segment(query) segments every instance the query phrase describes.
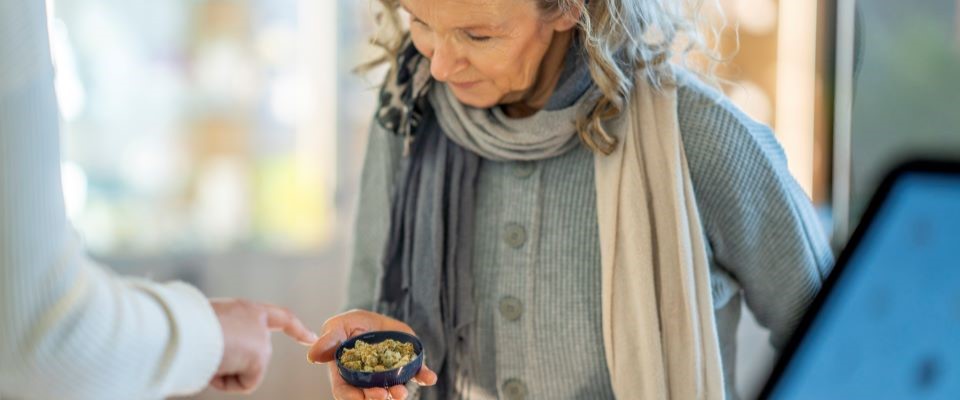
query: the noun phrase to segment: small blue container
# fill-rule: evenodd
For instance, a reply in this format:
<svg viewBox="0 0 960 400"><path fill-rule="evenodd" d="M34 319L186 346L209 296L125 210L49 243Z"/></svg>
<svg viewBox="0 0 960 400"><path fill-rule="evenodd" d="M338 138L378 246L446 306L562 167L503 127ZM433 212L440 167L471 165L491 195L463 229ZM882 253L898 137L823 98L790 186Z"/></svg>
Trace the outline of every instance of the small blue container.
<svg viewBox="0 0 960 400"><path fill-rule="evenodd" d="M418 373L423 364L423 350L421 342L414 336L402 332L392 331L377 331L362 334L344 341L338 348L335 356L338 369L341 376L347 383L356 387L365 388L381 387L386 388L407 383ZM412 343L416 357L407 364L395 369L379 372L365 372L352 370L342 365L340 360L344 350L353 348L357 340L361 340L369 344L379 343L391 339L404 343Z"/></svg>

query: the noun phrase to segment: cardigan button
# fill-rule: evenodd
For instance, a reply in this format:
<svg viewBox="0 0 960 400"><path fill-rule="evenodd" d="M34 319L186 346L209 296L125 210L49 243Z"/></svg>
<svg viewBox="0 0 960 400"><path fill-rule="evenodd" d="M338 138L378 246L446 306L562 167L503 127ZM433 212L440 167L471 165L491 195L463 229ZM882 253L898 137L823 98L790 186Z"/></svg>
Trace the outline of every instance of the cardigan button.
<svg viewBox="0 0 960 400"><path fill-rule="evenodd" d="M523 382L518 379L508 379L504 384L502 388L503 392L505 398L509 400L522 400L526 398L528 394L528 391L526 386Z"/></svg>
<svg viewBox="0 0 960 400"><path fill-rule="evenodd" d="M518 249L524 245L527 239L527 234L525 229L521 225L514 223L506 224L504 231L504 240L507 245L513 248Z"/></svg>
<svg viewBox="0 0 960 400"><path fill-rule="evenodd" d="M519 299L507 296L501 299L499 303L499 310L502 317L509 321L516 321L521 318L523 311L523 304Z"/></svg>

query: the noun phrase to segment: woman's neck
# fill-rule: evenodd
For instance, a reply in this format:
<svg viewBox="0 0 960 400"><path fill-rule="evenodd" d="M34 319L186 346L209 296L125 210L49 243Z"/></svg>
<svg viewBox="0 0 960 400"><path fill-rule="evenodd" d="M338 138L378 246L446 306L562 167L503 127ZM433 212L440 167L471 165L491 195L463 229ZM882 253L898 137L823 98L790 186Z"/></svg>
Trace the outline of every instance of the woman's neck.
<svg viewBox="0 0 960 400"><path fill-rule="evenodd" d="M564 66L565 58L573 37L574 29L555 33L540 65L535 83L516 101L510 101L500 106L509 118L522 118L531 116L546 106L555 89Z"/></svg>

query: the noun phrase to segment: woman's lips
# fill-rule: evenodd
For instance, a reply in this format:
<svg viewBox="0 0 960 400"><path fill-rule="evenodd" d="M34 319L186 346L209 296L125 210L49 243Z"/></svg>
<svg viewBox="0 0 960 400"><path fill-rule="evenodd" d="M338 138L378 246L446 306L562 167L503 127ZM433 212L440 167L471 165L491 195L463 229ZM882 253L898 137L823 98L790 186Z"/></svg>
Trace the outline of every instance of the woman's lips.
<svg viewBox="0 0 960 400"><path fill-rule="evenodd" d="M471 88L477 85L480 81L472 81L470 82L449 82L449 84L457 88L462 90L466 90Z"/></svg>

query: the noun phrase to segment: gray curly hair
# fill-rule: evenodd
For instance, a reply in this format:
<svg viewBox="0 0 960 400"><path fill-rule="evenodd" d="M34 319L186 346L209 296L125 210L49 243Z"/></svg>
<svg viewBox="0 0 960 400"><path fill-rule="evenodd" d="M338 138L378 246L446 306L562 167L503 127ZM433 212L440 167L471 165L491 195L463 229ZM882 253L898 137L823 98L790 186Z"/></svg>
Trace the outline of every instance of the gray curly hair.
<svg viewBox="0 0 960 400"><path fill-rule="evenodd" d="M634 79L639 69L654 87L662 89L671 58L677 53L682 64L714 83L714 72L722 60L719 50L719 37L725 27L717 0L529 0L538 2L541 10L547 17L575 11L580 15L577 34L588 56L589 72L602 95L588 114L577 122L577 130L583 143L594 151L609 154L617 147L617 139L608 134L602 122L615 117L623 111L634 87ZM359 68L364 71L386 62L394 63L407 33L399 13L400 0L378 0L383 8L376 16L379 31L371 42L385 51L383 56ZM705 7L709 1L716 11L713 15L706 14ZM697 54L697 67L690 66L691 54ZM715 45L707 45L708 38Z"/></svg>

